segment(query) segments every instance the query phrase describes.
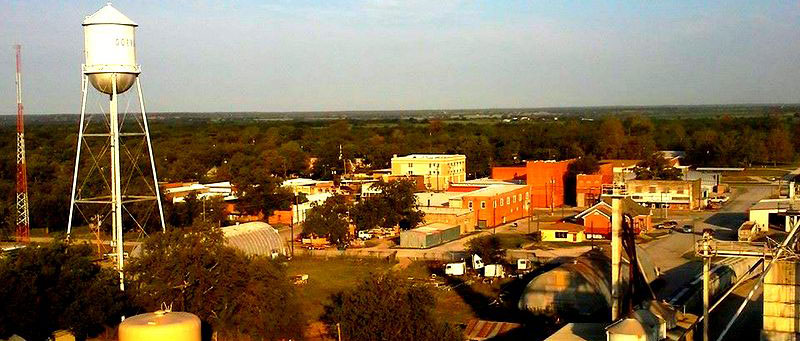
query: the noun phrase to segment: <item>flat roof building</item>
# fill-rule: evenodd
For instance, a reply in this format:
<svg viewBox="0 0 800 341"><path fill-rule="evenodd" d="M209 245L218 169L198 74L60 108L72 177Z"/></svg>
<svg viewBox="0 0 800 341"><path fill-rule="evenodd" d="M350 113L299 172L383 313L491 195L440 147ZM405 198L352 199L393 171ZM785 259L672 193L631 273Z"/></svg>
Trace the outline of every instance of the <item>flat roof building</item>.
<svg viewBox="0 0 800 341"><path fill-rule="evenodd" d="M394 156L391 161L391 176L423 176L425 188L436 191L440 191L447 190L451 183L458 182L462 182L466 180L466 156L459 154L413 154L404 156Z"/></svg>
<svg viewBox="0 0 800 341"><path fill-rule="evenodd" d="M666 208L682 210L690 210L699 209L704 206L701 188L701 179L695 180L628 180L625 184L626 191L632 200L642 205L654 208Z"/></svg>
<svg viewBox="0 0 800 341"><path fill-rule="evenodd" d="M452 197L449 202L449 207L460 208L466 208L475 212L477 224L477 228L492 228L525 217L529 216L530 206L530 194L529 187L525 185L512 185L492 185L475 191L462 193Z"/></svg>
<svg viewBox="0 0 800 341"><path fill-rule="evenodd" d="M400 232L400 247L407 248L419 248L421 249L433 247L459 238L460 234L460 228L457 224L433 223L418 227L413 229Z"/></svg>

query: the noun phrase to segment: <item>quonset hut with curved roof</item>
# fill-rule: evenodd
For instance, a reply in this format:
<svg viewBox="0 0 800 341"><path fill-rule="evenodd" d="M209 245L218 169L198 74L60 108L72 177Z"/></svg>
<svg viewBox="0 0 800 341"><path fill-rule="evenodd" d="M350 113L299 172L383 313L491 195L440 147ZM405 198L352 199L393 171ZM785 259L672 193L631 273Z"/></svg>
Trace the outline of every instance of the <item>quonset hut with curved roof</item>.
<svg viewBox="0 0 800 341"><path fill-rule="evenodd" d="M611 263L606 251L592 250L583 254L533 278L526 286L518 303L520 309L534 312L551 311L560 314L576 314L582 316L606 316L610 310L611 304ZM648 255L641 247L637 246L637 258L644 273L645 280L650 284L660 275ZM621 275L624 287L628 284L629 270L629 263L623 259Z"/></svg>
<svg viewBox="0 0 800 341"><path fill-rule="evenodd" d="M280 255L287 255L287 248L285 243L277 230L267 223L261 222L251 222L222 228L226 245L240 250L249 255L266 255L274 258Z"/></svg>

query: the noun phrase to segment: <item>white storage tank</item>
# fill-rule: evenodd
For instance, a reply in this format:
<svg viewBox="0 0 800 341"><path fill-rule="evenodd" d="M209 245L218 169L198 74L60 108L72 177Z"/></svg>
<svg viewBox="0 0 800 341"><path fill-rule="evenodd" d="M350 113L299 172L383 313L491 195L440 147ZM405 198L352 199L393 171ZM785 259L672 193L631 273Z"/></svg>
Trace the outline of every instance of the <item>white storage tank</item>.
<svg viewBox="0 0 800 341"><path fill-rule="evenodd" d="M119 341L201 341L201 322L199 318L193 314L184 312L155 311L157 312L137 315L126 319L119 325Z"/></svg>
<svg viewBox="0 0 800 341"><path fill-rule="evenodd" d="M112 93L112 75L117 73L117 93L123 93L131 87L140 71L139 67L136 62L135 43L135 29L137 24L109 4L84 19L82 24L84 31L84 53L85 57L84 72L89 75L89 79L94 88L101 92L108 94Z"/></svg>

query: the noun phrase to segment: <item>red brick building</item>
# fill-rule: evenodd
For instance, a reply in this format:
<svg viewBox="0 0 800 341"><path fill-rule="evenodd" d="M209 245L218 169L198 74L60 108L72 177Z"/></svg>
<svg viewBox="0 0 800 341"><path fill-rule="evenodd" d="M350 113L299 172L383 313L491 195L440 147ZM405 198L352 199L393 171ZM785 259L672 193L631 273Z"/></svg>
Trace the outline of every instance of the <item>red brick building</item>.
<svg viewBox="0 0 800 341"><path fill-rule="evenodd" d="M585 232L587 239L609 239L611 232L612 212L611 199L604 199L576 216L585 228ZM648 231L652 229L652 219L650 209L640 205L629 198L623 198L622 205L623 215L629 215L632 219L635 234Z"/></svg>
<svg viewBox="0 0 800 341"><path fill-rule="evenodd" d="M467 208L475 212L475 217L478 228L492 228L525 217L529 216L529 206L528 202L530 197L528 186L524 185L493 185L478 190L457 195L450 199L450 207L463 208Z"/></svg>
<svg viewBox="0 0 800 341"><path fill-rule="evenodd" d="M534 208L539 208L558 207L564 205L565 199L565 183L568 165L574 160L556 161L548 160L550 161L529 161L523 166L501 167L492 167L492 178L498 180L517 181L524 180L530 190L530 205Z"/></svg>
<svg viewBox="0 0 800 341"><path fill-rule="evenodd" d="M584 207L591 206L597 203L599 200L602 188L602 185L611 184L614 182L614 165L611 163L601 163L597 172L593 174L578 174L576 177L576 193L575 198L577 207Z"/></svg>
<svg viewBox="0 0 800 341"><path fill-rule="evenodd" d="M564 205L565 201L565 184L568 166L574 160L566 160L564 161L529 161L526 165L527 178L526 180L531 192L531 203L532 207L540 208L557 207Z"/></svg>

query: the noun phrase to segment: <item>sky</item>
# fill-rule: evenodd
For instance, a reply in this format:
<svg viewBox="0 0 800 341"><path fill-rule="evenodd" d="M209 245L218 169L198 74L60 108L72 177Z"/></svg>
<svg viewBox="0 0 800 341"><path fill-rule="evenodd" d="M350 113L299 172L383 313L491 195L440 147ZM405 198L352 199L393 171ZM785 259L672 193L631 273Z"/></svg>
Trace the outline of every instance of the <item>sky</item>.
<svg viewBox="0 0 800 341"><path fill-rule="evenodd" d="M186 111L197 112L387 110L635 105L672 105L800 102L800 1L514 1L422 0L142 1L117 1L113 5L140 25L137 30L137 56L142 68L141 80L148 112ZM0 46L0 85L0 113L15 112L13 43L23 44L23 97L27 113L77 113L80 108L80 86L83 40L81 21L106 3L98 1L0 0Z"/></svg>

